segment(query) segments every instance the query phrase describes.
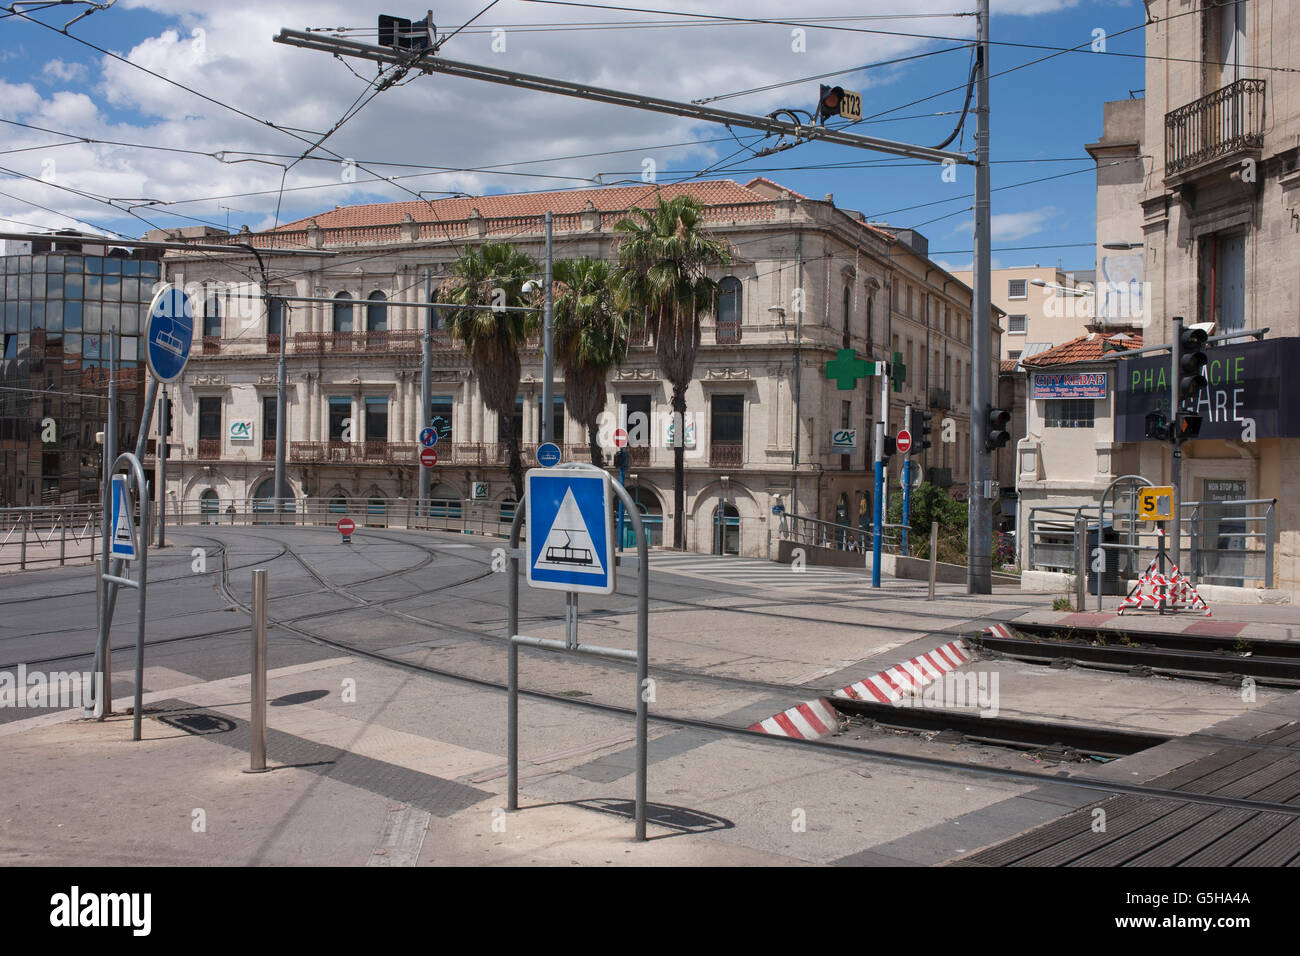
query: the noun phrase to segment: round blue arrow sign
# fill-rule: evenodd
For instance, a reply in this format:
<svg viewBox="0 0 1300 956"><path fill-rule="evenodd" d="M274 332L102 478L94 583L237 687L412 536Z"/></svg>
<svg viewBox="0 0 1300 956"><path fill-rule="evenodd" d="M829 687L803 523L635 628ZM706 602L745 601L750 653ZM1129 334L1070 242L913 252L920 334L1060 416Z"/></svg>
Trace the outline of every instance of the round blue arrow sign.
<svg viewBox="0 0 1300 956"><path fill-rule="evenodd" d="M537 460L539 464L545 467L551 467L559 463L562 459L562 454L558 444L547 442L538 447L536 454Z"/></svg>
<svg viewBox="0 0 1300 956"><path fill-rule="evenodd" d="M419 434L419 441L422 446L427 447L432 447L438 442L438 435L436 429L429 427L424 427Z"/></svg>
<svg viewBox="0 0 1300 956"><path fill-rule="evenodd" d="M182 289L170 284L164 284L152 299L146 320L145 334L147 363L154 376L161 382L170 382L179 378L187 362L193 342L194 312L192 302Z"/></svg>

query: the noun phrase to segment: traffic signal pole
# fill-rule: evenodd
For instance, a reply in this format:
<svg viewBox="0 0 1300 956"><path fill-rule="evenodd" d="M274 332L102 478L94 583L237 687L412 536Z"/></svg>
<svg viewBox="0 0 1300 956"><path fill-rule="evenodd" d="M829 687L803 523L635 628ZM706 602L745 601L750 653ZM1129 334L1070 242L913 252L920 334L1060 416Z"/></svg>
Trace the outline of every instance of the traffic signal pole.
<svg viewBox="0 0 1300 956"><path fill-rule="evenodd" d="M991 459L986 440L987 424L982 418L991 406L992 390L991 276L991 188L989 164L989 0L978 0L976 143L975 189L975 235L972 315L973 322L971 404L972 426L980 420L981 428L972 427L969 454L968 515L968 558L967 591L972 594L991 594L992 518L990 501L985 495L991 475Z"/></svg>
<svg viewBox="0 0 1300 956"><path fill-rule="evenodd" d="M910 517L911 463L911 457L916 445L916 437L912 436L912 443L904 455L902 468L903 488L902 523L900 553L905 556L908 554L908 538ZM911 436L912 430L912 407L908 404L905 408L905 419L904 428Z"/></svg>
<svg viewBox="0 0 1300 956"><path fill-rule="evenodd" d="M1171 564L1176 567L1180 562L1181 534L1181 466L1182 462L1180 424L1182 369L1182 358L1183 316L1175 316L1172 320L1172 330L1170 392L1171 401L1170 416L1172 434L1171 449L1170 484L1173 490L1172 511L1170 523L1170 539L1168 545Z"/></svg>
<svg viewBox="0 0 1300 956"><path fill-rule="evenodd" d="M890 374L891 370L887 363L877 363L881 387L881 412L882 420L876 424L874 449L875 453L873 526L872 545L873 559L872 568L872 588L879 588L881 579L882 545L884 513L885 469L885 437L888 425Z"/></svg>

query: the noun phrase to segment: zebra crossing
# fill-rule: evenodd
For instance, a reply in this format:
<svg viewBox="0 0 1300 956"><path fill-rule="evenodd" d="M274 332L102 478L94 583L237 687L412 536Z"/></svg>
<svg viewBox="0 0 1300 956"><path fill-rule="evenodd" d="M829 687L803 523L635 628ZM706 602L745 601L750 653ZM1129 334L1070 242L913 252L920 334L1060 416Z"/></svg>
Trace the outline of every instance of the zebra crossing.
<svg viewBox="0 0 1300 956"><path fill-rule="evenodd" d="M649 566L652 571L666 571L756 587L804 589L824 586L847 587L869 585L870 579L866 572L809 566L802 571L794 571L790 565L762 559L672 552L650 552Z"/></svg>

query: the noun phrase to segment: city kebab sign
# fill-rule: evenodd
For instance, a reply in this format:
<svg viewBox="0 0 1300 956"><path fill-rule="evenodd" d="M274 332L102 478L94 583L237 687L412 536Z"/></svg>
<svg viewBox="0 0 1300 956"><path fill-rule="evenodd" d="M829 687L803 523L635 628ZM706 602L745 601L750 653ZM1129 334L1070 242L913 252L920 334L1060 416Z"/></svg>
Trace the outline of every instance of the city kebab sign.
<svg viewBox="0 0 1300 956"><path fill-rule="evenodd" d="M1250 421L1257 439L1300 437L1300 375L1292 374L1300 365L1300 338L1281 338L1207 347L1208 362L1203 372L1208 385L1182 404L1183 411L1203 416L1199 439L1241 440ZM1135 442L1146 441L1145 418L1149 412L1170 409L1170 362L1168 354L1122 360L1118 364L1116 441Z"/></svg>

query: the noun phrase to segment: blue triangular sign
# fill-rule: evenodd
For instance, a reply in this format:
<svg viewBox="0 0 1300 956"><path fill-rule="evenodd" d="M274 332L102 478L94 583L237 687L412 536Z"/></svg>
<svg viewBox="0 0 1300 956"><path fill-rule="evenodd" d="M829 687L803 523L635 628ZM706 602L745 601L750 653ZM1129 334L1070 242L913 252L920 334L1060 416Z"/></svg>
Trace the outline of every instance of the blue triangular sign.
<svg viewBox="0 0 1300 956"><path fill-rule="evenodd" d="M134 508L129 491L127 475L113 475L112 484L112 508L110 530L110 553L112 557L127 560L136 560L138 553L134 517Z"/></svg>

